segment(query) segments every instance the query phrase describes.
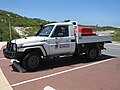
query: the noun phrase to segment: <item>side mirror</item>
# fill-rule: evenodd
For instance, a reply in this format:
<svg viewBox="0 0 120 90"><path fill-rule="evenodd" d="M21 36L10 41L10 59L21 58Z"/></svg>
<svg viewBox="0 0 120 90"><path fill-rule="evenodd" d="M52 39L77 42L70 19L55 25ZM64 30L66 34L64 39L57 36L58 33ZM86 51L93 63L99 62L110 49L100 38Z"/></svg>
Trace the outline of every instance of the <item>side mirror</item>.
<svg viewBox="0 0 120 90"><path fill-rule="evenodd" d="M40 24L40 28L43 29L44 27L44 26L41 22Z"/></svg>

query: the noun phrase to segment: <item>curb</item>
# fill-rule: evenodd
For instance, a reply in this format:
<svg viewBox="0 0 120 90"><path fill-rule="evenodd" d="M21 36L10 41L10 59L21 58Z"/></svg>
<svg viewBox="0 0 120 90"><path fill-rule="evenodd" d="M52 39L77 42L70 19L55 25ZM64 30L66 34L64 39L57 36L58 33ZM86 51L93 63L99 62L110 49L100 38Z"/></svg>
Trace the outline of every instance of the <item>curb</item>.
<svg viewBox="0 0 120 90"><path fill-rule="evenodd" d="M7 79L1 69L0 67L0 90L13 90L13 89L10 85Z"/></svg>
<svg viewBox="0 0 120 90"><path fill-rule="evenodd" d="M6 42L0 42L0 50L2 50L2 48L8 43Z"/></svg>

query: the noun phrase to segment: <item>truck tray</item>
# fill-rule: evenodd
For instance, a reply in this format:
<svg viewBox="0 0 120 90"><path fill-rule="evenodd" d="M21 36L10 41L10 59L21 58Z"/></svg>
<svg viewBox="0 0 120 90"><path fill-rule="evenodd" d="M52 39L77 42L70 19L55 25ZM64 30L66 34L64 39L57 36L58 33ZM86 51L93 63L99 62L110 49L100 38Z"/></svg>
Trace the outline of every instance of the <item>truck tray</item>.
<svg viewBox="0 0 120 90"><path fill-rule="evenodd" d="M78 45L79 44L86 43L90 43L103 42L107 42L105 43L110 42L112 42L112 37L110 36L83 36L79 37Z"/></svg>

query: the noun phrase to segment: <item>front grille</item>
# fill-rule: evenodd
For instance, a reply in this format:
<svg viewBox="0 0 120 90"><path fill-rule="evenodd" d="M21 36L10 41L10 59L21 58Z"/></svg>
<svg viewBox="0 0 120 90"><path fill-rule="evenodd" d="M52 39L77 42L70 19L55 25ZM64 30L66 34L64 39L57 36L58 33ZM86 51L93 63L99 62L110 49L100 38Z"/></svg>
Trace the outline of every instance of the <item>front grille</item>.
<svg viewBox="0 0 120 90"><path fill-rule="evenodd" d="M16 51L17 49L17 45L14 43L8 42L7 44L7 48L6 46L7 50L12 51Z"/></svg>

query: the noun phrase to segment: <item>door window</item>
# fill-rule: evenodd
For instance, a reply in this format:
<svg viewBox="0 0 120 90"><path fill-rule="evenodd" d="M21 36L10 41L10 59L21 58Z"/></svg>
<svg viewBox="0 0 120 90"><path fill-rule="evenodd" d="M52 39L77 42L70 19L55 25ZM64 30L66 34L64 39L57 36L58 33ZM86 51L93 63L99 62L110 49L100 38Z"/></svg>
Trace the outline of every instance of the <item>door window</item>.
<svg viewBox="0 0 120 90"><path fill-rule="evenodd" d="M55 28L53 35L52 33L52 37L65 37L69 36L68 27L69 26L57 26L56 29Z"/></svg>

